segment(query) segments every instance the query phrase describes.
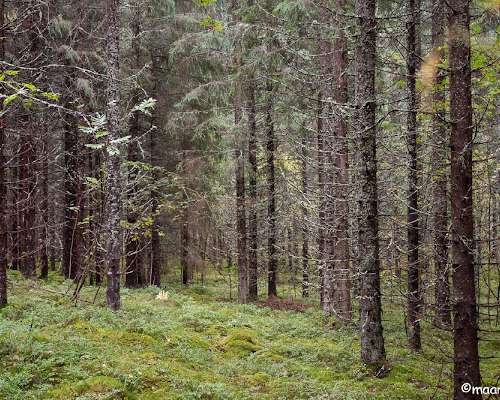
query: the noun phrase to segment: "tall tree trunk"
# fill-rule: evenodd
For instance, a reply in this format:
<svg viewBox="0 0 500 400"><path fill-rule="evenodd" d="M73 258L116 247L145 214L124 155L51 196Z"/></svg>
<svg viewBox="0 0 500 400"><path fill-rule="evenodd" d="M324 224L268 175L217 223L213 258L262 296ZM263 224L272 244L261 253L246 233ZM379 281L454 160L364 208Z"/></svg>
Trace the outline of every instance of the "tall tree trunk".
<svg viewBox="0 0 500 400"><path fill-rule="evenodd" d="M325 152L323 120L323 106L322 91L320 90L318 94L317 127L317 173L318 185L319 205L318 220L317 267L319 279L319 285L320 303L323 307L324 299L324 253L325 249L324 228L326 223L325 220L325 179L324 175L325 169L325 162L324 158Z"/></svg>
<svg viewBox="0 0 500 400"><path fill-rule="evenodd" d="M276 220L275 165L275 144L273 114L273 83L268 79L266 90L267 89L266 131L267 137L266 150L267 148L267 178L268 200L268 286L268 297L277 296L277 265L276 242Z"/></svg>
<svg viewBox="0 0 500 400"><path fill-rule="evenodd" d="M448 192L447 187L448 183L447 162L449 158L448 149L448 137L445 119L445 111L444 107L445 95L441 86L445 76L443 70L437 67L433 84L433 109L432 122L433 134L432 138L433 144L432 162L434 174L433 178L434 206L434 260L436 281L435 292L435 323L440 326L451 327L449 274L448 267L448 230L447 226L448 218ZM437 65L442 63L444 59L444 34L445 26L443 22L445 15L445 5L443 0L434 0L432 14L432 60Z"/></svg>
<svg viewBox="0 0 500 400"><path fill-rule="evenodd" d="M107 276L107 305L114 311L120 309L120 261L121 257L120 232L121 192L122 187L121 166L121 157L119 152L112 152L106 157L106 167L108 174L106 188L107 197L105 213L106 243L105 265ZM107 28L106 41L107 71L108 84L106 93L107 105L106 111L109 146L118 146L115 141L121 138L120 119L120 104L118 76L120 64L119 48L120 38L120 0L106 0L106 24Z"/></svg>
<svg viewBox="0 0 500 400"><path fill-rule="evenodd" d="M160 287L161 265L160 230L159 215L159 200L160 194L157 187L159 178L158 170L160 162L159 144L157 140L158 134L162 131L160 130L161 122L158 107L153 111L152 124L157 130L151 130L150 137L150 162L153 168L153 187L151 191L151 211L153 222L151 238L150 273L150 284ZM159 59L156 55L152 54L152 71L155 84L155 94L158 99L160 95L161 81L159 71Z"/></svg>
<svg viewBox="0 0 500 400"><path fill-rule="evenodd" d="M140 160L139 155L140 121L140 114L136 110L131 117L129 130L131 138L128 147L128 161L132 163L128 170L128 179L130 187L128 194L128 201L127 220L129 225L134 227L138 220L138 212L134 200L137 196L138 190L138 167L133 164ZM143 264L142 243L139 232L132 228L127 237L126 250L126 265L125 286L133 288L142 286ZM139 39L140 31L140 9L138 4L133 4L136 8L132 24L133 36L132 47L135 58L136 67L140 67L140 43ZM140 92L136 90L133 97L136 103L140 101Z"/></svg>
<svg viewBox="0 0 500 400"><path fill-rule="evenodd" d="M348 185L349 181L348 166L347 123L341 112L336 111L335 116L335 134L334 157L335 178L334 183L335 210L334 231L334 246L333 250L334 260L334 304L335 314L342 319L351 321L352 315L351 296L350 292L351 286L350 282L348 218L349 211L348 202ZM347 61L347 43L343 31L343 19L340 14L345 7L345 0L336 0L339 8L338 20L341 27L334 42L333 55L334 98L336 103L347 105L348 100Z"/></svg>
<svg viewBox="0 0 500 400"><path fill-rule="evenodd" d="M407 297L408 319L408 338L410 347L417 351L421 349L420 328L420 305L421 301L420 288L420 267L419 252L420 238L419 234L418 183L419 166L418 155L418 146L417 115L419 104L419 96L416 90L416 74L419 69L420 61L420 42L419 38L420 12L420 0L408 0L408 10L409 20L407 24L407 70L408 74L407 83L409 95L407 122L407 141L409 157L408 178L407 222L408 248L408 293Z"/></svg>
<svg viewBox="0 0 500 400"><path fill-rule="evenodd" d="M249 238L248 263L248 274L249 284L248 301L256 301L258 296L258 236L257 197L257 136L255 94L254 81L251 79L248 85L247 95L248 97L248 127L249 131L248 156L250 165L249 176L249 195L250 199L248 224Z"/></svg>
<svg viewBox="0 0 500 400"><path fill-rule="evenodd" d="M301 144L302 156L302 189L303 203L301 208L302 216L302 296L305 298L309 297L310 292L309 289L310 284L309 279L309 231L308 222L309 214L306 201L308 196L308 173L307 169L308 159L308 146L306 134L304 131Z"/></svg>
<svg viewBox="0 0 500 400"><path fill-rule="evenodd" d="M234 64L237 70L237 74L234 85L234 96L233 100L235 131L235 163L236 185L236 206L237 246L238 252L237 256L238 268L238 299L240 303L246 303L248 300L248 290L247 249L247 236L246 215L245 192L245 163L243 146L244 140L244 131L241 126L242 106L242 84L240 76L240 71L242 64L242 53L241 35L237 33L238 37L236 41L234 53ZM233 21L236 26L240 23L240 17L236 14L238 2L233 0L231 4L232 5Z"/></svg>
<svg viewBox="0 0 500 400"><path fill-rule="evenodd" d="M471 81L469 15L469 0L449 0L449 47L451 144L451 176L452 248L453 294L454 362L454 399L481 399L481 394L463 393L460 387L465 383L479 387L481 382L480 376L477 329L477 319L473 256L473 219L472 166L473 128L471 90Z"/></svg>
<svg viewBox="0 0 500 400"><path fill-rule="evenodd" d="M3 113L3 100L0 105L0 308L7 304L7 252L8 248L7 237L7 226L8 222L7 217L7 204L6 175L7 168L5 152L6 146L5 125L5 121ZM5 13L4 6L4 0L0 0L0 61L5 61L5 41L4 18Z"/></svg>
<svg viewBox="0 0 500 400"><path fill-rule="evenodd" d="M361 354L361 361L372 366L379 366L385 362L385 352L381 314L380 271L378 232L378 200L375 115L376 109L375 84L376 42L377 34L377 26L375 16L376 0L356 0L356 12L360 34L357 45L356 62L356 90L357 130L359 137L359 148L361 152L360 171L362 206L360 213L360 246L364 256L360 264L361 285L360 296Z"/></svg>

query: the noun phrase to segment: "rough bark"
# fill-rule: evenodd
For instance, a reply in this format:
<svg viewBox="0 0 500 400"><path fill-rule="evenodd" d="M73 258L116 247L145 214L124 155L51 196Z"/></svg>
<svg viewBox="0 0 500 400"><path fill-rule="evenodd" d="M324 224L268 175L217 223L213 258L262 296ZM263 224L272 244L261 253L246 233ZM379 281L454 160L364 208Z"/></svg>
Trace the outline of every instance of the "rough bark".
<svg viewBox="0 0 500 400"><path fill-rule="evenodd" d="M120 239L121 185L121 155L113 152L106 157L106 167L108 174L106 185L107 200L105 210L106 246L105 263L107 278L107 301L108 307L115 311L120 309L120 260L121 256ZM120 120L120 110L119 85L118 78L120 62L119 50L120 34L120 17L119 12L120 0L106 0L106 24L107 28L106 41L107 71L108 84L106 92L107 106L106 110L109 145L121 137Z"/></svg>
<svg viewBox="0 0 500 400"><path fill-rule="evenodd" d="M333 246L334 274L334 289L333 304L335 315L344 320L351 320L352 316L351 296L350 292L351 286L350 280L348 218L349 211L348 202L348 185L349 181L348 168L347 122L340 108L335 114L334 127L335 131L334 158L334 192L335 210ZM347 105L348 99L347 62L347 43L342 29L339 29L337 37L334 42L333 51L333 70L334 86L333 91L334 99L337 104L343 104ZM337 5L341 13L345 6L345 0L337 0ZM339 13L337 18L340 24L345 23Z"/></svg>
<svg viewBox="0 0 500 400"><path fill-rule="evenodd" d="M419 69L420 61L420 43L419 36L420 0L409 0L407 7L409 18L407 25L407 84L409 95L407 122L407 142L409 157L408 173L407 216L408 258L408 287L407 302L408 338L410 347L417 351L421 349L420 326L420 305L421 301L420 286L420 265L419 254L420 236L419 232L418 177L419 172L418 149L418 138L417 115L419 104L419 96L416 90L416 74Z"/></svg>
<svg viewBox="0 0 500 400"><path fill-rule="evenodd" d="M323 121L323 106L322 93L320 89L318 96L317 125L317 173L319 202L318 221L318 240L317 247L318 249L316 259L317 257L317 267L319 279L320 304L323 306L324 300L324 254L325 241L324 237L325 215L325 179L324 175L325 167L324 152L325 154Z"/></svg>
<svg viewBox="0 0 500 400"><path fill-rule="evenodd" d="M442 69L436 67L432 100L433 106L432 126L433 132L432 140L433 148L432 158L433 172L433 198L434 208L433 212L434 250L434 260L436 281L435 292L435 323L440 326L451 327L449 274L448 265L448 230L447 226L448 218L448 181L447 162L449 158L448 149L448 135L445 120L445 111L444 107L445 95L441 87L445 74ZM443 0L434 0L432 14L432 58L435 63L441 64L444 59L444 36L445 25L442 21L445 17L445 6Z"/></svg>
<svg viewBox="0 0 500 400"><path fill-rule="evenodd" d="M447 2L449 6L449 43L450 91L451 148L451 190L452 238L453 310L454 348L454 400L481 399L481 394L463 393L461 387L465 382L475 387L481 384L479 365L476 300L474 279L473 246L474 237L473 232L472 156L473 138L473 128L471 90L470 40L469 25L470 21L469 0L451 0Z"/></svg>
<svg viewBox="0 0 500 400"><path fill-rule="evenodd" d="M266 86L267 92L266 127L266 146L267 168L267 177L268 211L267 217L268 223L268 297L277 296L277 265L276 242L276 209L275 176L275 144L273 114L273 85L271 81L268 81Z"/></svg>
<svg viewBox="0 0 500 400"><path fill-rule="evenodd" d="M376 0L356 0L356 13L358 20L359 37L357 45L356 60L356 89L357 131L361 155L360 166L360 173L362 204L360 212L360 225L359 229L360 245L363 255L360 265L361 288L360 293L361 356L362 362L372 366L377 367L385 362L385 352L381 314L380 270L378 234L378 203L376 141L375 113L376 109L375 88L375 73L377 28L375 16Z"/></svg>

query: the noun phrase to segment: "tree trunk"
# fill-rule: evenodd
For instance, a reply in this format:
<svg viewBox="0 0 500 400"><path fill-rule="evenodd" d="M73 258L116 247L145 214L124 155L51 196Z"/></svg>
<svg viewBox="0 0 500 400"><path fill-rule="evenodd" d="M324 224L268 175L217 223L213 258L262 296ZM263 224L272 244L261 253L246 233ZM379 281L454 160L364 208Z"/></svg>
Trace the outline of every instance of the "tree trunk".
<svg viewBox="0 0 500 400"><path fill-rule="evenodd" d="M235 163L236 185L236 206L237 246L238 252L237 256L238 268L238 299L240 303L247 303L249 290L248 283L247 258L247 235L246 216L245 193L245 163L243 146L244 140L244 131L241 127L242 102L242 83L239 75L242 63L241 48L241 37L237 37L234 52L234 64L237 70L237 75L235 79L233 105L234 109L235 137ZM240 17L236 14L238 1L232 1L233 22L237 25L240 21Z"/></svg>
<svg viewBox="0 0 500 400"><path fill-rule="evenodd" d="M474 279L473 242L472 144L473 124L472 114L471 83L469 16L469 0L450 0L446 3L450 6L449 26L450 105L451 135L451 181L452 241L453 301L454 355L454 399L481 399L481 394L463 393L460 387L465 383L475 386L481 385L479 365L476 300Z"/></svg>
<svg viewBox="0 0 500 400"><path fill-rule="evenodd" d="M49 143L48 138L44 138L43 145L44 149L42 156L42 188L40 209L42 214L41 241L41 249L40 262L41 266L40 275L40 279L48 279L49 261L48 253L49 239L49 233L48 235L49 225L49 173L48 163L49 151L48 147Z"/></svg>
<svg viewBox="0 0 500 400"><path fill-rule="evenodd" d="M334 163L335 172L334 187L335 214L334 225L334 246L333 250L334 262L334 309L337 316L344 320L352 320L351 296L350 292L351 286L350 280L348 218L349 211L348 202L348 187L349 181L348 166L347 124L341 110L335 113L334 126L335 130ZM348 100L347 59L347 43L342 29L339 29L337 37L334 42L333 57L334 98L336 103L347 105ZM340 24L344 23L340 13L345 7L345 0L336 0L340 11L338 17Z"/></svg>
<svg viewBox="0 0 500 400"><path fill-rule="evenodd" d="M0 308L7 304L7 252L8 248L7 237L7 203L6 176L7 166L5 152L6 146L5 125L5 121L3 113L3 100L0 105ZM5 41L4 18L4 0L0 0L0 61L5 61Z"/></svg>
<svg viewBox="0 0 500 400"><path fill-rule="evenodd" d="M153 169L153 187L151 191L151 214L153 219L153 223L151 237L151 252L150 285L154 285L160 287L161 263L161 258L160 237L159 233L160 227L158 215L159 211L159 198L160 194L156 186L158 184L159 176L157 168L159 168L161 154L159 154L159 144L157 140L157 136L161 132L160 128L161 124L158 107L156 107L153 113L152 124L157 129L152 129L150 135L150 162ZM159 57L153 54L152 57L152 71L155 84L155 94L158 99L160 95L160 77L158 69Z"/></svg>
<svg viewBox="0 0 500 400"><path fill-rule="evenodd" d="M302 297L307 298L310 293L309 288L310 284L309 279L309 231L308 222L309 214L306 201L308 196L308 175L307 171L308 155L308 146L306 134L304 131L301 144L302 156L302 192L303 200L301 209L302 213Z"/></svg>
<svg viewBox="0 0 500 400"><path fill-rule="evenodd" d="M407 297L408 319L408 338L410 347L418 352L421 348L420 329L420 305L421 301L420 288L420 267L419 252L420 238L419 234L418 183L419 166L418 157L418 144L417 115L419 104L419 97L416 90L416 74L419 69L420 61L420 42L419 38L420 12L420 0L409 0L408 5L409 20L407 24L407 70L408 74L407 83L409 93L408 112L407 119L409 164L408 171L407 227L408 243L408 293Z"/></svg>
<svg viewBox="0 0 500 400"><path fill-rule="evenodd" d="M250 81L247 92L248 100L248 127L249 131L248 156L250 165L249 176L249 195L250 199L248 225L249 236L248 267L249 290L248 297L248 301L256 301L258 297L258 236L257 197L257 137L255 95L254 81Z"/></svg>
<svg viewBox="0 0 500 400"><path fill-rule="evenodd" d="M435 291L435 323L439 326L451 327L449 275L448 265L448 230L447 226L448 218L447 204L448 200L448 192L447 187L448 183L447 162L449 158L448 149L448 137L445 119L445 111L444 107L445 97L444 91L440 88L445 77L444 71L437 67L433 85L433 114L432 118L433 136L433 145L432 162L434 174L433 178L434 206L434 258L436 282ZM444 59L444 32L445 26L443 22L445 16L443 0L434 0L432 15L432 52L433 62L440 65Z"/></svg>
<svg viewBox="0 0 500 400"><path fill-rule="evenodd" d="M275 142L274 133L273 110L273 83L268 79L267 86L267 100L266 121L267 141L266 145L267 153L267 178L268 200L268 289L268 297L277 296L277 265L276 242L276 210L275 187Z"/></svg>
<svg viewBox="0 0 500 400"><path fill-rule="evenodd" d="M321 89L318 94L317 128L317 168L318 190L319 200L318 223L318 237L317 266L319 281L320 304L323 306L324 300L324 259L325 241L324 237L325 215L325 176L324 178L325 164L324 158L325 150L324 140L323 117L323 103Z"/></svg>
<svg viewBox="0 0 500 400"><path fill-rule="evenodd" d="M128 159L132 164L128 170L128 179L130 187L128 194L128 206L127 219L129 226L133 227L131 232L128 233L126 247L126 265L125 286L132 288L143 286L143 260L141 234L135 229L138 219L138 213L135 202L138 192L138 169L133 163L140 161L139 154L140 124L140 114L136 110L131 117L130 124L130 141L128 145ZM140 30L140 17L138 4L137 6L132 24L133 36L132 47L135 58L136 67L140 67L140 44L139 40ZM140 101L140 92L136 91L133 97L136 103Z"/></svg>
<svg viewBox="0 0 500 400"><path fill-rule="evenodd" d="M121 257L120 234L121 191L121 158L119 148L116 155L114 151L107 155L106 162L106 168L108 173L106 189L107 197L105 213L106 243L105 263L107 276L107 305L114 311L120 309L120 261ZM107 74L108 83L106 95L107 103L106 111L108 135L108 146L119 146L113 142L121 138L120 119L120 111L119 84L118 80L120 59L119 52L120 32L121 28L119 10L120 0L106 0L106 23L107 29L106 40Z"/></svg>
<svg viewBox="0 0 500 400"><path fill-rule="evenodd" d="M375 86L375 74L377 26L375 16L376 0L356 0L356 12L360 34L357 45L356 64L356 89L357 131L359 138L359 148L361 152L360 169L360 174L362 205L360 212L360 247L364 256L360 263L361 286L360 295L361 355L361 361L376 368L385 362L385 352L381 314L380 270L378 234L378 200L375 115L376 109Z"/></svg>

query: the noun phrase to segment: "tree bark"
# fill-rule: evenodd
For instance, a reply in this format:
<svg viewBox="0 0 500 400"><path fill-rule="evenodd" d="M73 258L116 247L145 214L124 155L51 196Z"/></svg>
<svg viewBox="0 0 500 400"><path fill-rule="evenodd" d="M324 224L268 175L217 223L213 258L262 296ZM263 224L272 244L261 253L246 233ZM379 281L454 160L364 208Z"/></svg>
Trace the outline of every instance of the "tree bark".
<svg viewBox="0 0 500 400"><path fill-rule="evenodd" d="M333 256L334 260L334 294L333 299L335 314L343 320L352 320L350 270L349 262L350 260L349 251L348 216L349 212L348 201L348 186L349 182L348 163L347 123L341 109L335 112L334 127L335 131L334 160L334 195L335 207ZM347 43L343 31L344 22L341 13L345 6L345 0L337 0L337 5L339 9L338 21L341 26L334 42L333 55L333 69L334 87L333 94L336 103L346 105L348 101L347 58Z"/></svg>
<svg viewBox="0 0 500 400"><path fill-rule="evenodd" d="M451 186L452 236L453 305L454 351L454 400L480 399L482 395L471 392L463 393L461 387L465 382L475 387L481 384L480 374L477 329L477 319L473 255L473 215L472 170L473 127L471 91L470 39L469 25L470 21L469 8L469 0L451 0L447 2L449 6L449 43L451 141Z"/></svg>
<svg viewBox="0 0 500 400"><path fill-rule="evenodd" d="M119 310L121 306L120 297L120 264L121 254L120 237L121 187L122 180L121 173L121 157L118 149L117 155L114 151L106 157L106 168L108 172L106 189L107 197L105 212L106 242L105 262L107 277L107 305L114 311ZM107 105L106 112L109 146L119 146L112 143L121 137L120 120L120 109L119 84L118 79L120 63L119 47L120 41L120 0L106 0L106 24L107 28L106 41L107 71L108 84L106 93Z"/></svg>
<svg viewBox="0 0 500 400"><path fill-rule="evenodd" d="M277 296L277 265L276 242L276 214L275 181L275 144L273 114L273 84L269 79L266 85L267 93L266 128L267 140L266 144L267 156L267 178L268 200L268 213L267 217L268 221L268 297L273 297Z"/></svg>
<svg viewBox="0 0 500 400"><path fill-rule="evenodd" d="M376 0L356 0L356 13L358 20L358 28L360 32L356 56L356 91L357 129L360 152L361 150L360 171L362 206L360 213L360 247L365 255L360 263L361 286L360 295L361 353L361 361L376 368L385 362L385 352L381 314L380 270L378 234L378 200L375 115L376 109L375 86L376 42L377 34L377 28L375 16Z"/></svg>
<svg viewBox="0 0 500 400"><path fill-rule="evenodd" d="M451 327L450 298L448 259L448 192L447 187L448 183L447 162L449 158L448 149L448 137L445 119L445 95L441 86L445 76L444 71L437 66L434 80L433 95L432 99L434 111L432 117L433 143L432 163L433 167L434 215L434 260L436 281L435 292L435 323L440 326ZM443 0L434 0L432 14L432 52L433 62L440 65L444 60L444 35L445 26L443 22L445 5Z"/></svg>
<svg viewBox="0 0 500 400"><path fill-rule="evenodd" d="M419 96L416 90L416 74L419 69L420 61L420 42L419 38L420 12L420 0L409 0L407 6L409 18L407 25L407 70L408 74L407 83L409 94L407 121L407 141L409 157L408 175L407 222L408 252L408 294L407 300L408 338L410 347L418 352L421 348L420 327L420 306L421 302L420 287L420 264L419 255L420 237L419 232L418 177L419 172L418 149L418 139L417 116L419 104Z"/></svg>

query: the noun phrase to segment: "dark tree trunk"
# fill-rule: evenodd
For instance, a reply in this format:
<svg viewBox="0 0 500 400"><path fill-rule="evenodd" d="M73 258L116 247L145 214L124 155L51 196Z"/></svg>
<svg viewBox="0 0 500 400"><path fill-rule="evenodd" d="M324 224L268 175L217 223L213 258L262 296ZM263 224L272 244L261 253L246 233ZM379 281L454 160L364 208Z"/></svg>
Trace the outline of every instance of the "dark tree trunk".
<svg viewBox="0 0 500 400"><path fill-rule="evenodd" d="M235 157L236 191L236 211L237 239L238 281L238 299L240 303L247 303L249 290L248 281L247 258L247 232L246 219L245 184L244 131L241 126L242 108L242 85L241 78L237 75L234 85L234 96L233 100L235 131ZM242 64L242 43L241 45L242 37L237 37L234 52L234 65L237 70L239 75ZM231 4L233 16L233 21L236 25L240 23L240 18L237 13L238 2L233 0Z"/></svg>
<svg viewBox="0 0 500 400"><path fill-rule="evenodd" d="M248 298L249 301L256 301L258 296L258 242L257 195L257 137L255 95L254 81L251 81L248 86L248 127L249 131L248 156L250 165L249 176L249 196L250 200L249 209L248 227L249 235L248 266L249 291Z"/></svg>
<svg viewBox="0 0 500 400"><path fill-rule="evenodd" d="M115 311L120 309L120 261L121 257L120 234L121 192L121 155L117 154L108 154L106 160L106 166L108 173L106 189L107 198L105 211L106 247L105 262L107 277L107 301L108 307ZM106 0L106 23L107 29L106 40L107 74L108 83L106 95L107 103L106 111L109 146L113 146L113 142L121 137L119 104L120 104L118 75L120 58L119 53L120 29L121 29L119 12L120 0Z"/></svg>
<svg viewBox="0 0 500 400"><path fill-rule="evenodd" d="M442 69L436 68L433 92L433 104L434 112L432 117L433 137L433 145L432 162L434 174L433 178L434 204L434 259L436 280L435 293L435 322L438 326L451 327L449 274L448 267L448 206L448 192L447 188L448 182L447 162L449 158L448 149L448 135L445 120L445 111L444 107L445 95L441 86L446 74ZM444 59L444 36L445 25L443 21L446 16L445 12L445 5L443 0L434 0L432 14L432 56L436 64L441 64Z"/></svg>
<svg viewBox="0 0 500 400"><path fill-rule="evenodd" d="M381 313L380 272L378 233L378 200L375 115L376 108L375 87L375 71L377 26L375 16L376 0L356 0L356 14L358 18L358 28L360 33L357 45L356 64L356 93L357 127L359 147L361 153L360 168L361 196L362 208L360 212L360 246L363 256L360 265L361 286L360 295L361 355L361 361L376 368L385 362L385 352Z"/></svg>
<svg viewBox="0 0 500 400"><path fill-rule="evenodd" d="M7 252L8 248L7 235L7 204L6 175L7 168L5 152L6 148L5 121L3 114L3 100L0 105L0 308L7 304ZM0 61L5 61L5 41L4 18L4 0L0 0Z"/></svg>
<svg viewBox="0 0 500 400"><path fill-rule="evenodd" d="M153 187L151 191L151 211L153 222L151 237L150 284L160 287L161 266L160 229L160 225L158 216L159 208L160 194L156 185L158 185L159 175L157 168L159 168L161 155L159 151L159 145L157 138L161 124L158 107L153 111L152 125L158 128L150 132L150 162L153 168ZM157 99L160 94L160 84L159 65L160 60L156 55L152 55L152 67L155 84L155 92Z"/></svg>
<svg viewBox="0 0 500 400"><path fill-rule="evenodd" d="M348 185L349 181L348 168L347 124L341 112L336 111L334 124L335 130L334 161L335 172L334 177L335 188L334 193L335 207L333 256L334 260L334 309L337 316L345 320L351 320L352 316L351 296L350 292L351 286L350 281L348 219L349 210L348 203ZM334 98L336 103L347 105L348 100L347 59L347 43L342 29L339 29L338 35L334 42L333 56ZM337 4L341 13L345 6L345 0L337 0ZM343 19L339 11L338 17L339 23L343 24Z"/></svg>
<svg viewBox="0 0 500 400"><path fill-rule="evenodd" d="M40 209L42 216L41 239L41 246L40 263L41 267L40 274L40 279L48 279L49 263L48 251L49 241L49 236L48 232L49 228L49 172L48 164L49 150L48 148L49 144L47 137L44 140L44 150L42 156L42 188Z"/></svg>
<svg viewBox="0 0 500 400"><path fill-rule="evenodd" d="M64 276L68 279L75 279L82 268L82 235L80 223L83 210L81 208L82 179L81 174L81 163L78 128L78 122L75 116L71 115L67 115L65 119L64 136L64 162L65 166L64 175L64 202L65 206L64 211L63 238L63 253L62 268ZM73 73L67 80L67 86L72 87L75 77ZM68 107L71 107L68 100Z"/></svg>
<svg viewBox="0 0 500 400"><path fill-rule="evenodd" d="M475 386L481 385L479 362L477 328L477 317L474 275L473 252L473 221L472 164L473 130L471 91L470 42L469 25L470 21L468 0L449 0L449 46L451 143L451 187L453 299L454 357L454 399L481 399L481 394L463 393L460 387L465 383Z"/></svg>
<svg viewBox="0 0 500 400"><path fill-rule="evenodd" d="M267 153L267 178L268 200L268 262L268 297L277 296L277 265L276 242L276 221L275 176L275 144L273 114L273 85L271 81L267 81L267 99L266 122L266 127L267 141L266 145Z"/></svg>
<svg viewBox="0 0 500 400"><path fill-rule="evenodd" d="M408 293L407 297L408 319L408 338L410 347L418 352L421 348L420 327L420 268L419 251L420 239L419 235L418 182L419 167L418 156L418 146L417 115L419 104L419 96L416 90L416 74L419 69L420 61L420 42L419 38L420 10L420 0L409 0L408 5L409 20L407 24L407 70L408 74L407 83L409 95L407 122L407 141L409 157L408 176L407 222L408 248Z"/></svg>

